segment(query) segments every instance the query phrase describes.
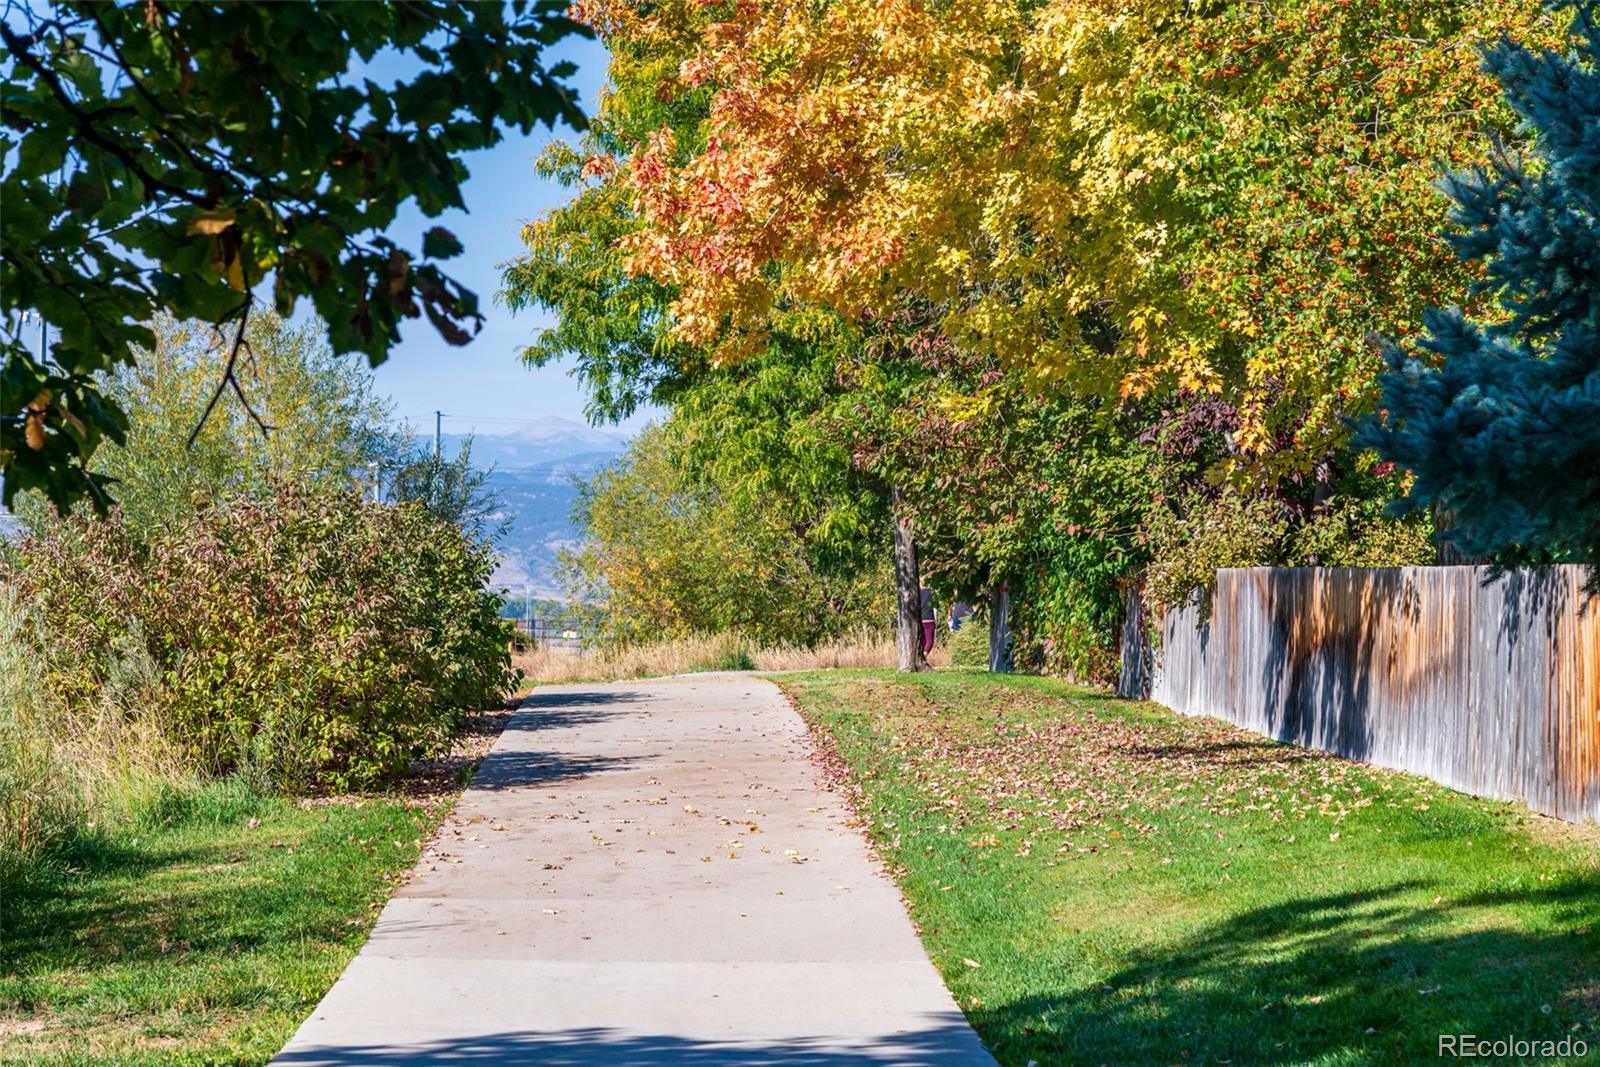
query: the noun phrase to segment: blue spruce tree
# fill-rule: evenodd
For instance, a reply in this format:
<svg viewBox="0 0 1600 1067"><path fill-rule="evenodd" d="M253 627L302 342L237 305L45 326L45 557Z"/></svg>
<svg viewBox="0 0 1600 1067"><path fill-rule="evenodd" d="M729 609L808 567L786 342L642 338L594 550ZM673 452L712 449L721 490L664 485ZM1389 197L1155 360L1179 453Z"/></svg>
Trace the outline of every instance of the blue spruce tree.
<svg viewBox="0 0 1600 1067"><path fill-rule="evenodd" d="M1475 325L1457 309L1429 309L1417 359L1390 341L1383 345L1389 370L1380 377L1383 412L1360 427L1359 440L1416 475L1406 503L1449 516L1445 538L1466 555L1505 564L1561 561L1588 562L1600 582L1600 33L1596 24L1600 3L1574 4L1573 47L1567 56L1502 42L1486 50L1486 61L1532 142L1532 160L1519 159L1497 148L1490 166L1445 179L1444 191L1455 202L1451 217L1464 231L1450 237L1459 256L1486 263L1482 289L1496 295L1506 314L1502 321Z"/></svg>

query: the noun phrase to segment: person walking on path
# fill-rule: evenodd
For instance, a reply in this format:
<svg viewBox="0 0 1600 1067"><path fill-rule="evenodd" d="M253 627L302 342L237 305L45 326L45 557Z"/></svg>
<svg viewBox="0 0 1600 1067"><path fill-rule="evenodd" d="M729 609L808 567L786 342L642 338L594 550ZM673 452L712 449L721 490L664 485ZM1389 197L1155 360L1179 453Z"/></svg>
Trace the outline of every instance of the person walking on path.
<svg viewBox="0 0 1600 1067"><path fill-rule="evenodd" d="M920 613L922 632L921 652L925 658L933 649L936 629L935 622L936 618L933 605L933 594L930 588L924 586L920 590Z"/></svg>

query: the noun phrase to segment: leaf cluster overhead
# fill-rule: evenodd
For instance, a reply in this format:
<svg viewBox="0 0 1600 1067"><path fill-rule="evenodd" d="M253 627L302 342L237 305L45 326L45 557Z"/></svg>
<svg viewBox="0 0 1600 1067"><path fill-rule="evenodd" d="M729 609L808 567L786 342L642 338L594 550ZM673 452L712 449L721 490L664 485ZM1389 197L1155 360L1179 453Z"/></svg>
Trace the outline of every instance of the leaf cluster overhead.
<svg viewBox="0 0 1600 1067"><path fill-rule="evenodd" d="M463 154L499 143L503 129L584 120L564 80L573 68L544 61L546 46L579 28L553 0L463 5L437 1L350 4L102 3L68 1L0 22L6 54L0 256L0 305L8 321L0 386L0 454L7 503L22 489L39 489L63 507L86 496L104 506L108 483L86 467L101 440L124 441L126 416L97 384L96 374L131 360L131 348L153 344L147 323L157 312L217 324L219 393L232 379L250 309L265 290L285 317L300 297L309 297L337 353L360 353L376 365L399 340L402 319L424 317L453 345L470 341L481 319L475 296L446 274L440 263L462 252L461 242L441 227L429 228L414 251L383 235L408 202L429 217L462 205ZM398 53L415 72L381 85L370 66L385 52ZM49 323L49 351L37 352L19 317L27 309Z"/></svg>

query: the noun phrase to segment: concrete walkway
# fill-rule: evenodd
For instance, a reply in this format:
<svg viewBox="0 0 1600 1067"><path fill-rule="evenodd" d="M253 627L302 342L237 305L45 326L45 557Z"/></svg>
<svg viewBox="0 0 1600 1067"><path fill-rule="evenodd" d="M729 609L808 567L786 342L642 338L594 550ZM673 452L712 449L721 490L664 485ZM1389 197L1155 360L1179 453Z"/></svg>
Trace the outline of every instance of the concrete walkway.
<svg viewBox="0 0 1600 1067"><path fill-rule="evenodd" d="M284 1065L748 1065L934 1065L994 1067L926 957L893 885L872 861L839 796L822 789L802 721L772 684L745 676L721 675L618 684L541 689L512 720L410 881L386 906L369 942L275 1061Z"/></svg>

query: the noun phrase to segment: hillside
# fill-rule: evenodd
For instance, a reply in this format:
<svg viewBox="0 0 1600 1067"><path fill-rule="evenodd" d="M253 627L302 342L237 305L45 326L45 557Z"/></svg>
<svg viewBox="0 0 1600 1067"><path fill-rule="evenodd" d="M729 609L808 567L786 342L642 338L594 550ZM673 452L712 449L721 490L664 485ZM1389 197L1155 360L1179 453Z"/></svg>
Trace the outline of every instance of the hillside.
<svg viewBox="0 0 1600 1067"><path fill-rule="evenodd" d="M503 497L511 524L497 545L502 560L492 583L517 595L559 598L560 590L555 578L556 554L576 536L571 517L579 479L596 471L621 453L629 435L622 431L593 428L572 420L547 416L507 433L480 433L473 437L473 463L491 469L490 484ZM442 441L447 452L459 448L466 435L445 434Z"/></svg>

